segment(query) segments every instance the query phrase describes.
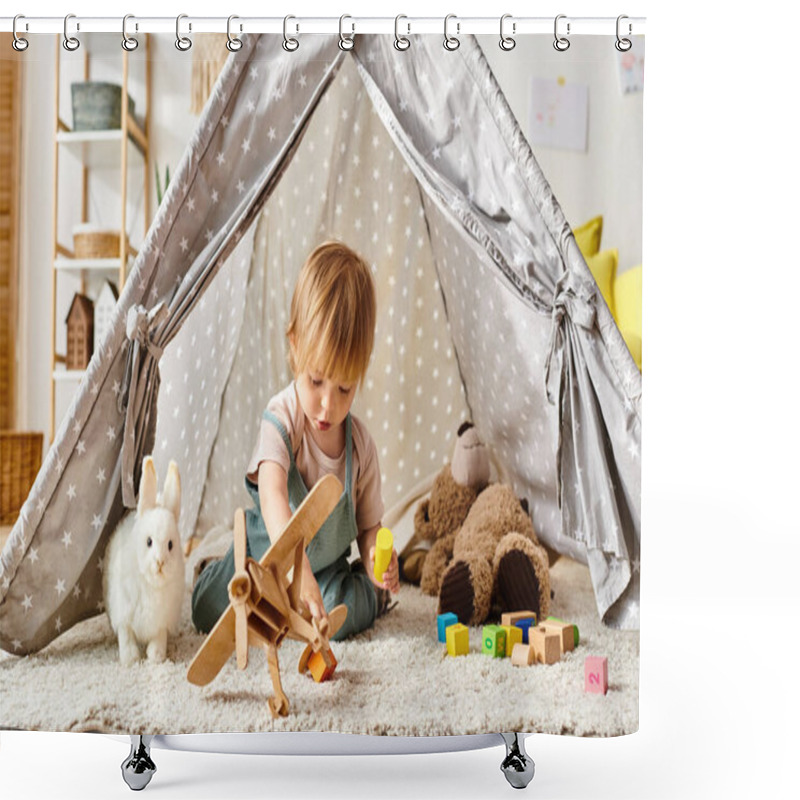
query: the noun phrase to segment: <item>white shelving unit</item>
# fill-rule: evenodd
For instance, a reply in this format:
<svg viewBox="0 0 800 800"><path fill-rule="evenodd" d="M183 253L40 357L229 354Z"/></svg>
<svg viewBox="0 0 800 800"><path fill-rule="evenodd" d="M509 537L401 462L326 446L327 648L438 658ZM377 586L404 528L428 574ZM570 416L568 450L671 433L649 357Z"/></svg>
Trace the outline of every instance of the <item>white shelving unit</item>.
<svg viewBox="0 0 800 800"><path fill-rule="evenodd" d="M56 38L55 78L54 189L53 234L54 248L52 278L52 314L50 420L50 441L54 436L57 421L56 400L57 386L64 386L66 391L73 391L85 372L66 369L66 355L57 350L57 330L65 322L57 318L60 286L67 277L73 287L78 284L80 292L85 295L89 281L95 278L116 279L121 292L137 250L129 244L127 209L129 194L129 176L132 170L142 171L144 188L143 237L151 220L150 195L151 156L150 152L151 50L150 34L141 37L145 52L145 106L144 127L128 112L130 54L118 45L121 80L123 102L120 128L107 130L73 131L65 121L61 111L62 54L60 37ZM88 190L91 173L96 170L117 171L121 213L119 222L120 252L115 258L76 259L73 250L59 240L59 224L62 214L76 211L59 204L59 164L62 156L70 155L81 166L80 207L80 221L90 222ZM90 44L85 42L83 56L83 80L90 80Z"/></svg>

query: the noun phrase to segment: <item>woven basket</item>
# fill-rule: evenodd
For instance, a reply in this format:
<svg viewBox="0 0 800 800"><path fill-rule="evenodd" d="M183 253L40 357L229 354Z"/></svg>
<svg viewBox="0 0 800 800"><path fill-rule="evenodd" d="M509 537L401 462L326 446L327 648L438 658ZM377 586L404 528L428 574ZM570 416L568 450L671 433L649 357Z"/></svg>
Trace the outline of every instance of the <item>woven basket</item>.
<svg viewBox="0 0 800 800"><path fill-rule="evenodd" d="M120 231L104 230L95 230L75 229L73 233L75 259L99 259L118 258L120 254Z"/></svg>
<svg viewBox="0 0 800 800"><path fill-rule="evenodd" d="M11 431L0 431L0 524L5 525L14 524L35 480L41 466L42 458L43 434Z"/></svg>

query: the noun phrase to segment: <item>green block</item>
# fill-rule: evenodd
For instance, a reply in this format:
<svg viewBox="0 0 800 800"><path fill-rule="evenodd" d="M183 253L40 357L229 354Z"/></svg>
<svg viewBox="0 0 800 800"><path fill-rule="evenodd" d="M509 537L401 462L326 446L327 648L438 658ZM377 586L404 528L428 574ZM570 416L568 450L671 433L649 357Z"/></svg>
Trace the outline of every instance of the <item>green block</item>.
<svg viewBox="0 0 800 800"><path fill-rule="evenodd" d="M496 657L501 658L505 657L506 645L506 633L502 626L496 625L485 625L482 630L482 653Z"/></svg>

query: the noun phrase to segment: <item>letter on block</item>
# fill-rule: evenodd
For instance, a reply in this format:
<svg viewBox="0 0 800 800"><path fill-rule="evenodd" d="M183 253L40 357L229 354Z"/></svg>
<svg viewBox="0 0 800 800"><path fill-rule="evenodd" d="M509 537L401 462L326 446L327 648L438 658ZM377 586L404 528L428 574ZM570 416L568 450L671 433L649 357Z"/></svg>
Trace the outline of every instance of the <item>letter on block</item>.
<svg viewBox="0 0 800 800"><path fill-rule="evenodd" d="M552 664L560 661L560 635L555 632L549 632L539 626L530 630L529 635L529 639L534 648L535 655L538 662L545 664Z"/></svg>
<svg viewBox="0 0 800 800"><path fill-rule="evenodd" d="M514 626L521 630L522 634L522 641L525 645L529 643L529 630L536 625L535 619L526 618L528 619L521 619L514 623Z"/></svg>
<svg viewBox="0 0 800 800"><path fill-rule="evenodd" d="M501 658L505 657L505 639L506 635L504 630L501 626L495 625L485 625L482 630L482 653Z"/></svg>
<svg viewBox="0 0 800 800"><path fill-rule="evenodd" d="M522 630L513 625L503 625L502 627L506 634L505 657L511 657L515 644L522 644Z"/></svg>
<svg viewBox="0 0 800 800"><path fill-rule="evenodd" d="M598 656L588 656L585 661L585 692L606 694L608 690L608 671L607 658Z"/></svg>
<svg viewBox="0 0 800 800"><path fill-rule="evenodd" d="M320 651L312 653L308 660L308 668L316 682L323 682L329 680L332 676L337 666L337 662L332 651L329 648L325 654Z"/></svg>
<svg viewBox="0 0 800 800"><path fill-rule="evenodd" d="M437 616L438 641L442 643L446 643L446 629L450 626L458 623L458 619L456 614L449 612Z"/></svg>
<svg viewBox="0 0 800 800"><path fill-rule="evenodd" d="M535 660L534 647L529 644L514 644L512 655L512 665L517 666L529 666L533 664Z"/></svg>
<svg viewBox="0 0 800 800"><path fill-rule="evenodd" d="M467 655L469 652L469 634L468 629L464 624L456 623L447 627L446 632L446 637L447 651L450 656Z"/></svg>

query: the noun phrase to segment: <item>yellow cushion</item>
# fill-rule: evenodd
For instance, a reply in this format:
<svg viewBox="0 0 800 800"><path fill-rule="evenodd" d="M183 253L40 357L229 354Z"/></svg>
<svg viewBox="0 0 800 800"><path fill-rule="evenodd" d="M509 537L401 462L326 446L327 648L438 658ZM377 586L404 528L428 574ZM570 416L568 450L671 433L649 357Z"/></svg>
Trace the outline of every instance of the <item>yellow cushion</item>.
<svg viewBox="0 0 800 800"><path fill-rule="evenodd" d="M642 360L642 265L638 265L618 275L614 283L615 317L619 328L634 359L641 370Z"/></svg>
<svg viewBox="0 0 800 800"><path fill-rule="evenodd" d="M572 231L580 250L585 258L587 258L595 255L599 252L603 225L603 218L600 214Z"/></svg>
<svg viewBox="0 0 800 800"><path fill-rule="evenodd" d="M615 315L615 306L614 285L618 262L618 250L614 248L602 251L593 256L586 257L586 262L592 274L611 313Z"/></svg>

